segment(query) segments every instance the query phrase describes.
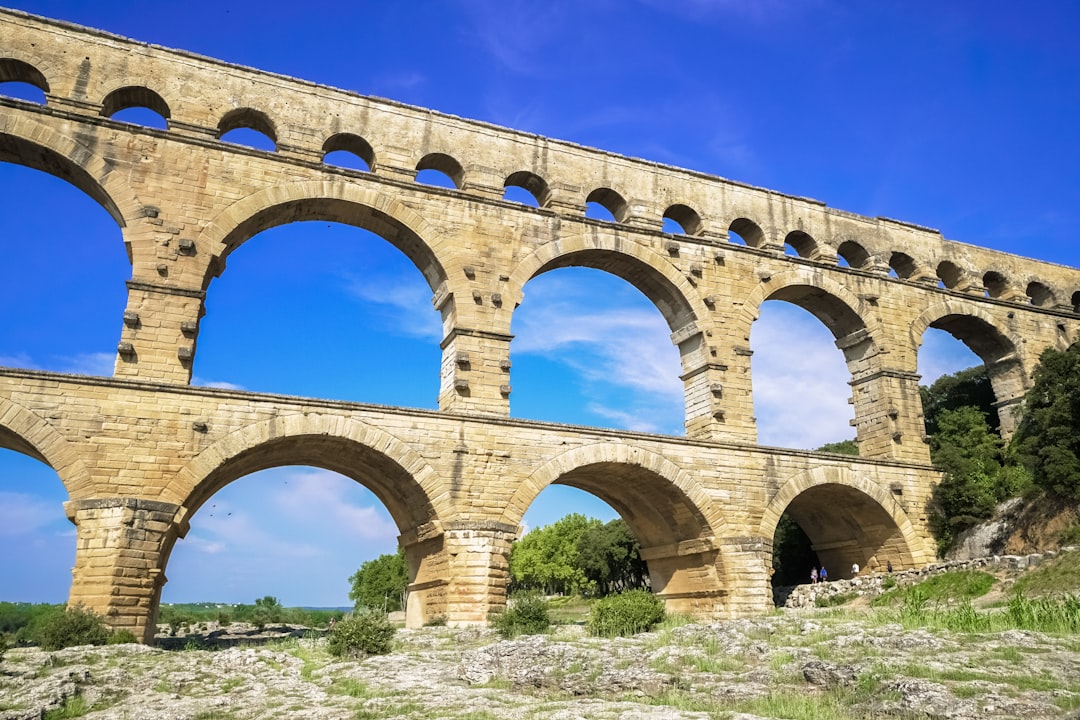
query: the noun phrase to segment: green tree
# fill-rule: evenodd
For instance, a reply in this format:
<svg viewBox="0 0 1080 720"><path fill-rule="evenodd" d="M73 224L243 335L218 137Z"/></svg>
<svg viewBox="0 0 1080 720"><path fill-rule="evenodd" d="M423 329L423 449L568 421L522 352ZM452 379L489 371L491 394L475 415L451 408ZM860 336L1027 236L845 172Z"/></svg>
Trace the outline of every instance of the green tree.
<svg viewBox="0 0 1080 720"><path fill-rule="evenodd" d="M1020 459L1030 471L1035 484L1059 496L1071 499L1080 499L1080 342L1065 351L1048 349L1040 356L1040 365L1035 369L1033 386L1025 398L1022 421L1011 445Z"/></svg>
<svg viewBox="0 0 1080 720"><path fill-rule="evenodd" d="M405 595L408 582L408 575L404 551L399 548L396 554L385 554L364 563L356 573L349 578L351 585L349 598L354 601L357 609L376 609L388 612L402 610L405 602Z"/></svg>
<svg viewBox="0 0 1080 720"><path fill-rule="evenodd" d="M828 443L816 449L817 451L848 455L859 456L859 447L855 438L836 442Z"/></svg>
<svg viewBox="0 0 1080 720"><path fill-rule="evenodd" d="M942 482L935 488L930 516L931 527L943 549L950 544L957 534L991 515L996 504L1020 491L1029 481L1025 472L1011 464L1006 464L1002 440L990 428L982 411L974 407L961 407L955 410L943 409L937 417L938 432L931 437L930 449L933 463L945 472Z"/></svg>
<svg viewBox="0 0 1080 720"><path fill-rule="evenodd" d="M962 407L975 407L984 415L990 431L999 433L998 415L994 405L996 398L984 365L980 365L952 374L943 375L928 387L920 386L920 396L922 401L926 432L930 436L937 434L940 414L946 410L956 410Z"/></svg>
<svg viewBox="0 0 1080 720"><path fill-rule="evenodd" d="M646 564L640 558L640 543L620 517L606 524L591 525L580 536L577 545L579 567L588 581L594 585L601 596L632 589L648 589L648 573Z"/></svg>
<svg viewBox="0 0 1080 720"><path fill-rule="evenodd" d="M587 592L591 585L580 566L578 548L578 543L583 533L591 527L599 526L601 521L575 513L566 516L551 525L533 530L512 545L509 562L511 581L515 589L536 589L548 594L573 594Z"/></svg>

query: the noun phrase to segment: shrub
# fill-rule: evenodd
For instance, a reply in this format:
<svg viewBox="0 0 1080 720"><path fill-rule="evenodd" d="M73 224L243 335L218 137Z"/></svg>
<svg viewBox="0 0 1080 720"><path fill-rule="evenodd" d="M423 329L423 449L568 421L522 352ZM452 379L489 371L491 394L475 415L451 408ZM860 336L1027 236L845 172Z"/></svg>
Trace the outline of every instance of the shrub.
<svg viewBox="0 0 1080 720"><path fill-rule="evenodd" d="M106 643L110 645L120 644L137 643L138 641L135 635L131 630L125 629L121 629L111 633Z"/></svg>
<svg viewBox="0 0 1080 720"><path fill-rule="evenodd" d="M109 630L100 616L80 606L67 608L48 617L35 629L32 638L44 650L55 650L78 645L103 645L109 640Z"/></svg>
<svg viewBox="0 0 1080 720"><path fill-rule="evenodd" d="M539 593L522 593L512 599L510 605L506 611L494 615L491 619L491 623L501 636L508 639L521 635L533 635L543 633L549 629L551 624L548 603Z"/></svg>
<svg viewBox="0 0 1080 720"><path fill-rule="evenodd" d="M388 654L391 649L391 641L396 630L385 613L374 611L360 611L336 624L328 635L328 651L336 657L357 657L367 655Z"/></svg>
<svg viewBox="0 0 1080 720"><path fill-rule="evenodd" d="M633 590L627 592L602 598L593 605L587 624L588 631L595 635L607 637L626 636L646 631L662 621L666 615L663 601L648 591L642 590Z"/></svg>
<svg viewBox="0 0 1080 720"><path fill-rule="evenodd" d="M448 619L446 615L436 615L427 620L424 624L425 627L444 627L448 624Z"/></svg>

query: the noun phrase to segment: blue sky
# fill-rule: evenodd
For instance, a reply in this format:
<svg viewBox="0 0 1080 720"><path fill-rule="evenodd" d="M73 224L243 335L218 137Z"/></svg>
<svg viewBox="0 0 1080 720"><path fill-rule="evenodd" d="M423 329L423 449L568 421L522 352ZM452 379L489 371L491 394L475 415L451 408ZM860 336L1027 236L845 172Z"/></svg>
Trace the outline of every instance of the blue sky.
<svg viewBox="0 0 1080 720"><path fill-rule="evenodd" d="M940 229L949 238L1075 266L1080 192L1080 135L1073 130L1080 103L1080 6L1067 2L833 2L829 0L643 0L236 3L10 1L9 6L280 73L815 198L851 212L896 218ZM239 249L209 291L195 366L196 383L429 408L436 407L440 330L426 284L404 256L376 236L344 226L305 222L266 231ZM288 604L346 604L347 578L364 560L395 548L395 527L376 498L352 481L313 468L284 468L245 477L221 491L197 514L167 567L166 601L246 601L272 593ZM596 271L569 268L530 281L514 323L512 416L675 434L683 433L678 356L659 313L631 286ZM130 271L116 225L94 201L64 183L26 168L0 164L0 319L0 365L110 375ZM804 449L851 436L846 369L824 326L798 308L770 301L752 332L755 409L762 443ZM56 602L66 598L73 558L73 528L62 515L63 488L50 468L12 452L0 450L0 544L28 551L0 554L0 599ZM526 519L535 528L574 510L610 519L615 513L588 495L553 488L540 497ZM937 331L929 333L919 365L926 381L976 362L963 346ZM286 254L296 241L318 247L318 253ZM629 346L648 348L627 362ZM576 322L551 324L570 313Z"/></svg>

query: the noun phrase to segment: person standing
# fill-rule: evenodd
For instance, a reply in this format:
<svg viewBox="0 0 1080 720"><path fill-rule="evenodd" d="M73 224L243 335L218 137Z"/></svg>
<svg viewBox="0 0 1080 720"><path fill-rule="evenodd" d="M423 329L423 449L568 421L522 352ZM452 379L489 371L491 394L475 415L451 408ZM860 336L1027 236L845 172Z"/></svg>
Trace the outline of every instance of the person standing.
<svg viewBox="0 0 1080 720"><path fill-rule="evenodd" d="M810 574L810 580L811 584L816 584L818 581L818 572L816 567L812 567Z"/></svg>
<svg viewBox="0 0 1080 720"><path fill-rule="evenodd" d="M827 581L827 572L826 568L822 566L818 574L819 580L823 583Z"/></svg>

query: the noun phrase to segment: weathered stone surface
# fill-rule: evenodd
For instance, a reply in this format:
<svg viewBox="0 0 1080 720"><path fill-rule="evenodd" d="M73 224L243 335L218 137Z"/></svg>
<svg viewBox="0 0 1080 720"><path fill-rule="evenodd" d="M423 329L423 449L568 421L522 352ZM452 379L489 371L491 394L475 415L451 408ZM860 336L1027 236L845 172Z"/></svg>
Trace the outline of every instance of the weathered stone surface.
<svg viewBox="0 0 1080 720"><path fill-rule="evenodd" d="M842 567L914 569L933 560L925 509L938 474L930 467L918 390L918 351L927 328L943 328L969 344L987 364L1006 434L1042 349L1066 346L1080 338L1080 319L1071 303L1080 287L1080 271L950 241L919 225L837 211L820 202L275 75L8 10L0 10L0 77L41 87L46 105L0 98L0 157L65 178L99 202L118 223L132 266L127 305L118 317L114 377L99 379L0 369L0 445L43 460L55 469L69 492L68 515L79 529L71 599L150 640L170 549L204 502L223 485L254 470L281 465L313 465L341 472L369 488L386 505L400 531L412 574L407 615L411 627L442 615L455 625L480 623L505 603L506 553L529 504L552 482L576 486L622 509L646 556L653 589L676 611L707 619L750 615L769 608L772 536L785 511L808 532L819 558L842 579ZM439 413L190 387L205 302L233 250L264 229L299 220L335 221L371 230L402 251L425 276L442 323ZM510 420L512 319L529 280L549 269L583 265L616 274L651 299L668 324L681 364L687 438L677 438ZM749 333L763 303L771 298L796 303L829 328L851 374L853 420L861 459L758 447L753 409ZM115 122L111 115L130 106L147 106L169 119L166 131ZM225 143L220 136L238 126L259 130L275 141L273 153ZM326 152L350 149L368 161L370 173L322 163ZM501 200L505 185L522 186L539 201L536 208ZM414 183L418 170L446 171L455 189ZM584 217L588 200L608 206L615 223ZM662 232L665 216L683 224L683 236Z"/></svg>

